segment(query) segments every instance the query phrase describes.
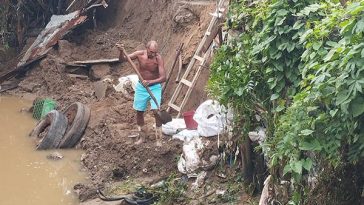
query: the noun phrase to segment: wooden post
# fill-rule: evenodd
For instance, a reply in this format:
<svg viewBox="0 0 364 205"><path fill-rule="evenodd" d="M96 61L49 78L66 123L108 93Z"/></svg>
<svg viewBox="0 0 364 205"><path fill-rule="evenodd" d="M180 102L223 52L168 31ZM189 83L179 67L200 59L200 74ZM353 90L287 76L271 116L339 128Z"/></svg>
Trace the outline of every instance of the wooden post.
<svg viewBox="0 0 364 205"><path fill-rule="evenodd" d="M170 78L172 74L174 68L179 56L180 55L184 44L182 42L179 47L178 47L176 51L176 55L173 63L171 69L170 69L168 74L167 77L166 81L163 86L162 89L162 96L166 88Z"/></svg>

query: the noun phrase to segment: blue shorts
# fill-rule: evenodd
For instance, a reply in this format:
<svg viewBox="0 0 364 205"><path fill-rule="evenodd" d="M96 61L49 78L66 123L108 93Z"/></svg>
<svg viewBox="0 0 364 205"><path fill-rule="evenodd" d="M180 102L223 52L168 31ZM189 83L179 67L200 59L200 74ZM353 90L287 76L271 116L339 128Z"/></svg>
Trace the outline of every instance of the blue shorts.
<svg viewBox="0 0 364 205"><path fill-rule="evenodd" d="M151 109L158 109L158 107L150 96L149 94L143 85L139 82L138 82L136 86L135 91L134 99L133 108L138 111L145 111L147 107L149 101L151 101ZM161 84L155 84L151 86L149 86L149 88L155 97L159 105L161 104L161 100L162 88Z"/></svg>

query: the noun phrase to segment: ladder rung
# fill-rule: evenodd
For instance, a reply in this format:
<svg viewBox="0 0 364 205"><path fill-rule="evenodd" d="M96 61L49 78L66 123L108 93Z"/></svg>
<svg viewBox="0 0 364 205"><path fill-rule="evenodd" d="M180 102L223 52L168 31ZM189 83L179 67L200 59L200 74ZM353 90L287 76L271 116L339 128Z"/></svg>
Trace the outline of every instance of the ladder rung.
<svg viewBox="0 0 364 205"><path fill-rule="evenodd" d="M194 54L194 58L202 62L203 62L204 59L202 57L195 55Z"/></svg>
<svg viewBox="0 0 364 205"><path fill-rule="evenodd" d="M181 109L179 109L181 108L175 105L176 104L169 103L168 106L179 112L180 112Z"/></svg>
<svg viewBox="0 0 364 205"><path fill-rule="evenodd" d="M189 81L185 79L181 79L181 81L179 81L189 87L192 87L192 82Z"/></svg>

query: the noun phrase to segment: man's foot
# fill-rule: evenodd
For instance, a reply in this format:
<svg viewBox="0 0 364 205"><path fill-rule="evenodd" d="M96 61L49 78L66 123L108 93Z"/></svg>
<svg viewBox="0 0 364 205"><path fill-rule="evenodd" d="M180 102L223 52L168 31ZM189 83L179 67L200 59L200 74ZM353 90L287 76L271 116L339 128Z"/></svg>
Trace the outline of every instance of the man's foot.
<svg viewBox="0 0 364 205"><path fill-rule="evenodd" d="M135 145L139 145L143 143L144 143L144 137L140 136L139 135L139 140L134 143Z"/></svg>
<svg viewBox="0 0 364 205"><path fill-rule="evenodd" d="M144 142L145 140L144 141L146 133L145 132L145 127L143 126L138 126L137 129L137 133L133 134L128 137L133 138L134 138L134 142L137 138L139 140L135 142L133 143L137 145L138 145Z"/></svg>

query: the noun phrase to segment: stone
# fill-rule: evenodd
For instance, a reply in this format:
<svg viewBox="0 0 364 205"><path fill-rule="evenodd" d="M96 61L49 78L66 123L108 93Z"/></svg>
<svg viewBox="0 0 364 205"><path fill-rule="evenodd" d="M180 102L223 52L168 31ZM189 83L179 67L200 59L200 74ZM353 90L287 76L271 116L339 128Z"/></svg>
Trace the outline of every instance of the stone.
<svg viewBox="0 0 364 205"><path fill-rule="evenodd" d="M92 65L91 69L90 67L89 75L92 80L98 80L102 79L108 75L110 74L111 66L107 64L94 64L96 65Z"/></svg>
<svg viewBox="0 0 364 205"><path fill-rule="evenodd" d="M34 92L38 87L39 89L40 85L36 83L32 82L24 82L24 81L20 83L19 86L21 89L27 92Z"/></svg>
<svg viewBox="0 0 364 205"><path fill-rule="evenodd" d="M58 43L58 48L59 56L64 59L64 58L71 57L72 55L72 47L73 47L71 43L66 40L59 40Z"/></svg>
<svg viewBox="0 0 364 205"><path fill-rule="evenodd" d="M183 7L178 8L176 14L173 19L175 23L182 24L188 23L196 19L197 19L196 15L190 11L190 10L185 7L181 6Z"/></svg>
<svg viewBox="0 0 364 205"><path fill-rule="evenodd" d="M55 160L59 160L63 158L63 154L62 156L59 152L54 152L52 153L48 155L47 154L47 159L53 160L57 161Z"/></svg>

